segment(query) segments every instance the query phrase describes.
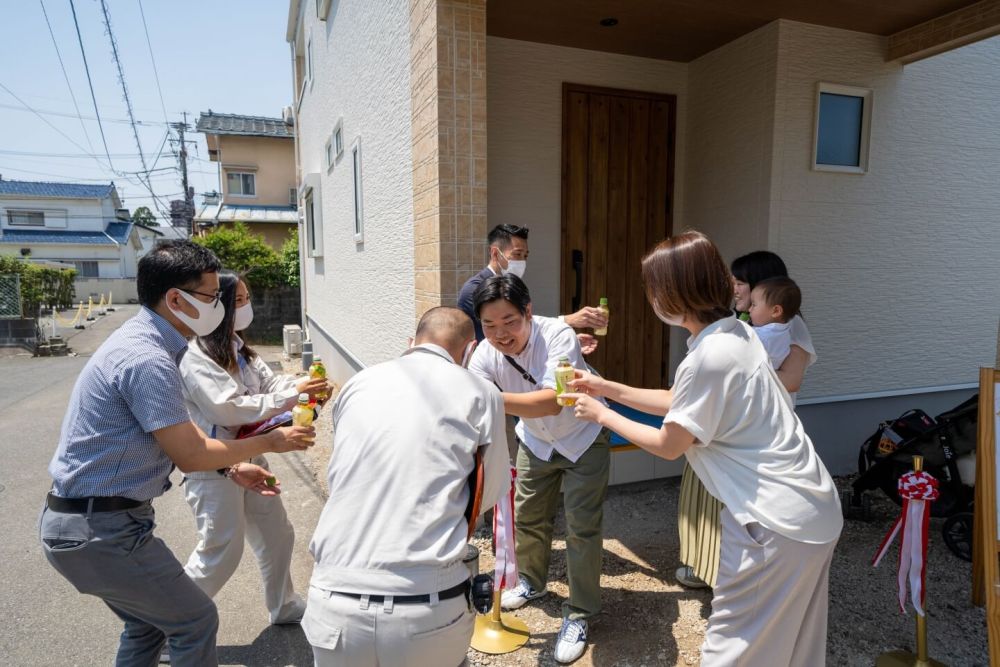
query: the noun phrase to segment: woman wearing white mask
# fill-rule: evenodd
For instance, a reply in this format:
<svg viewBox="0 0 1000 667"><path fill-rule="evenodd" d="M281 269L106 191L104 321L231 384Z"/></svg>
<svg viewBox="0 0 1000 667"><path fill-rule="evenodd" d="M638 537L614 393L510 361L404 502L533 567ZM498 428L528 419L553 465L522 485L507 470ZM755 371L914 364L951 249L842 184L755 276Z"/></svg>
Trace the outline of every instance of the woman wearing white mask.
<svg viewBox="0 0 1000 667"><path fill-rule="evenodd" d="M226 312L221 325L207 335L200 336L191 344L180 365L185 400L193 422L214 437L234 438L241 426L262 421L292 408L301 392L314 396L330 390L325 380L277 376L237 334L251 324L253 313L246 284L232 271L222 271L219 275L221 300ZM290 571L294 532L285 512L280 496L265 497L250 493L230 481L223 472L188 473L184 479L185 496L195 515L200 541L185 566L186 572L205 593L213 597L232 576L242 557L244 540L248 541L255 554L262 574L266 602L272 624L299 622L304 612L304 601L294 592ZM267 468L267 461L260 455L250 462Z"/></svg>

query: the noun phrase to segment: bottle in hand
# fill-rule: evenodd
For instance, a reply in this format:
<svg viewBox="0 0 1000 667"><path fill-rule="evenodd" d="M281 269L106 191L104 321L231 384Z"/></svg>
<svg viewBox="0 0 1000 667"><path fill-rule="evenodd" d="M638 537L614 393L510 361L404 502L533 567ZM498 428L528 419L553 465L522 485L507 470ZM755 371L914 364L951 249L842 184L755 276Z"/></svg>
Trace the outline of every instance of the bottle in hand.
<svg viewBox="0 0 1000 667"><path fill-rule="evenodd" d="M605 317L609 317L608 301L607 297L601 297L600 299L598 308L604 313ZM594 336L606 336L608 329L607 324L603 327L594 329Z"/></svg>
<svg viewBox="0 0 1000 667"><path fill-rule="evenodd" d="M575 368L571 365L568 357L564 356L559 359L558 365L555 370L555 375L557 402L560 406L566 407L575 405L575 399L563 398L563 394L572 391L568 383L575 378Z"/></svg>
<svg viewBox="0 0 1000 667"><path fill-rule="evenodd" d="M310 396L306 393L300 393L298 399L297 404L292 411L293 426L312 426L315 414L313 407L310 404Z"/></svg>
<svg viewBox="0 0 1000 667"><path fill-rule="evenodd" d="M327 376L327 372L321 359L317 357L310 366L308 371L311 378L320 378L325 379ZM329 396L327 392L317 393L316 398L320 401L326 401Z"/></svg>

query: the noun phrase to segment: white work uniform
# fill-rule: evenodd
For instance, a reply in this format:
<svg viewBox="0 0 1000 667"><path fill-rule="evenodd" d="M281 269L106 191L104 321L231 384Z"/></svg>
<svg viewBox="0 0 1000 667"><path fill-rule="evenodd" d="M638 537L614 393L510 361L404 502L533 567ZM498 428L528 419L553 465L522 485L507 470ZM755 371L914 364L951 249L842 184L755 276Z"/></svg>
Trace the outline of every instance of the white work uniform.
<svg viewBox="0 0 1000 667"><path fill-rule="evenodd" d="M333 408L334 446L328 469L329 495L309 548L316 561L302 627L314 650L315 665L360 667L393 666L455 667L465 660L475 617L464 595L442 600L437 595L470 579L463 558L466 552L468 523L464 515L470 496L468 480L478 448L483 448L484 472L483 511L495 505L511 485L502 399L496 388L457 365L442 347L428 344L415 347L399 358L364 369L344 385ZM429 595L429 602L396 602L396 597Z"/></svg>
<svg viewBox="0 0 1000 667"><path fill-rule="evenodd" d="M187 574L209 596L214 597L234 573L242 557L245 538L250 544L260 567L270 622L276 624L299 621L304 611L304 603L294 590L289 571L294 541L294 530L286 515L280 496L265 497L241 487L214 471L186 473L184 484L185 496L196 518L199 540L185 567ZM239 372L231 374L211 359L196 341L191 344L180 365L185 401L193 421L208 434L218 438L234 438L240 426L267 419L293 407L297 396L294 377L275 375L258 356L246 363L241 359ZM251 462L267 468L267 460L257 455ZM237 347L243 343L237 338Z"/></svg>
<svg viewBox="0 0 1000 667"><path fill-rule="evenodd" d="M791 343L791 323L774 322L764 325L753 327L765 350L772 368L778 369L787 357L790 351Z"/></svg>
<svg viewBox="0 0 1000 667"><path fill-rule="evenodd" d="M720 569L702 655L702 665L799 665L811 667L825 662L828 576L832 553L844 522L834 482L813 447L759 341L749 326L732 316L713 323L688 341L689 354L677 369L672 405L663 422L679 424L697 439L686 454L689 463L710 494L724 502Z"/></svg>

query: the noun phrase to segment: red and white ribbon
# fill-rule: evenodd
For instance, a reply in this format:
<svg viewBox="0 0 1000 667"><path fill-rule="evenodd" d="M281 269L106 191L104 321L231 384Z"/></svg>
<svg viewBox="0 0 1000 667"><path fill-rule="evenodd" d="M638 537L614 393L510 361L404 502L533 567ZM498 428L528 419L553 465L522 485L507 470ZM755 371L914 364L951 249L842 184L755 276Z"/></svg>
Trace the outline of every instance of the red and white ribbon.
<svg viewBox="0 0 1000 667"><path fill-rule="evenodd" d="M877 566L888 550L898 533L902 532L902 539L899 553L897 582L900 610L904 613L908 583L912 605L920 616L925 616L923 605L925 598L926 564L930 510L929 502L939 498L938 481L927 473L910 471L899 479L898 488L902 501L902 511L882 541L872 561L872 566Z"/></svg>
<svg viewBox="0 0 1000 667"><path fill-rule="evenodd" d="M495 507L494 516L494 548L495 558L494 587L498 590L516 587L518 580L518 573L515 550L514 527L514 512L513 508L515 469L511 467L511 485L509 490Z"/></svg>

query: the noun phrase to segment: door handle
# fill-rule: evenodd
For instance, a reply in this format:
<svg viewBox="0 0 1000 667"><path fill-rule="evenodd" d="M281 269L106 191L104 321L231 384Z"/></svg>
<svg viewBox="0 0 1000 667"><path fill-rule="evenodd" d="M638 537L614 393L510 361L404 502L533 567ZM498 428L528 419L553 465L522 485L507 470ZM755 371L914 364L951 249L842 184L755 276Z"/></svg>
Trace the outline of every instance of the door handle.
<svg viewBox="0 0 1000 667"><path fill-rule="evenodd" d="M581 306L582 296L583 271L584 261L584 256L582 251L578 249L573 249L571 253L571 259L572 265L575 275L575 284L574 293L572 300L571 312L575 312L579 310Z"/></svg>

